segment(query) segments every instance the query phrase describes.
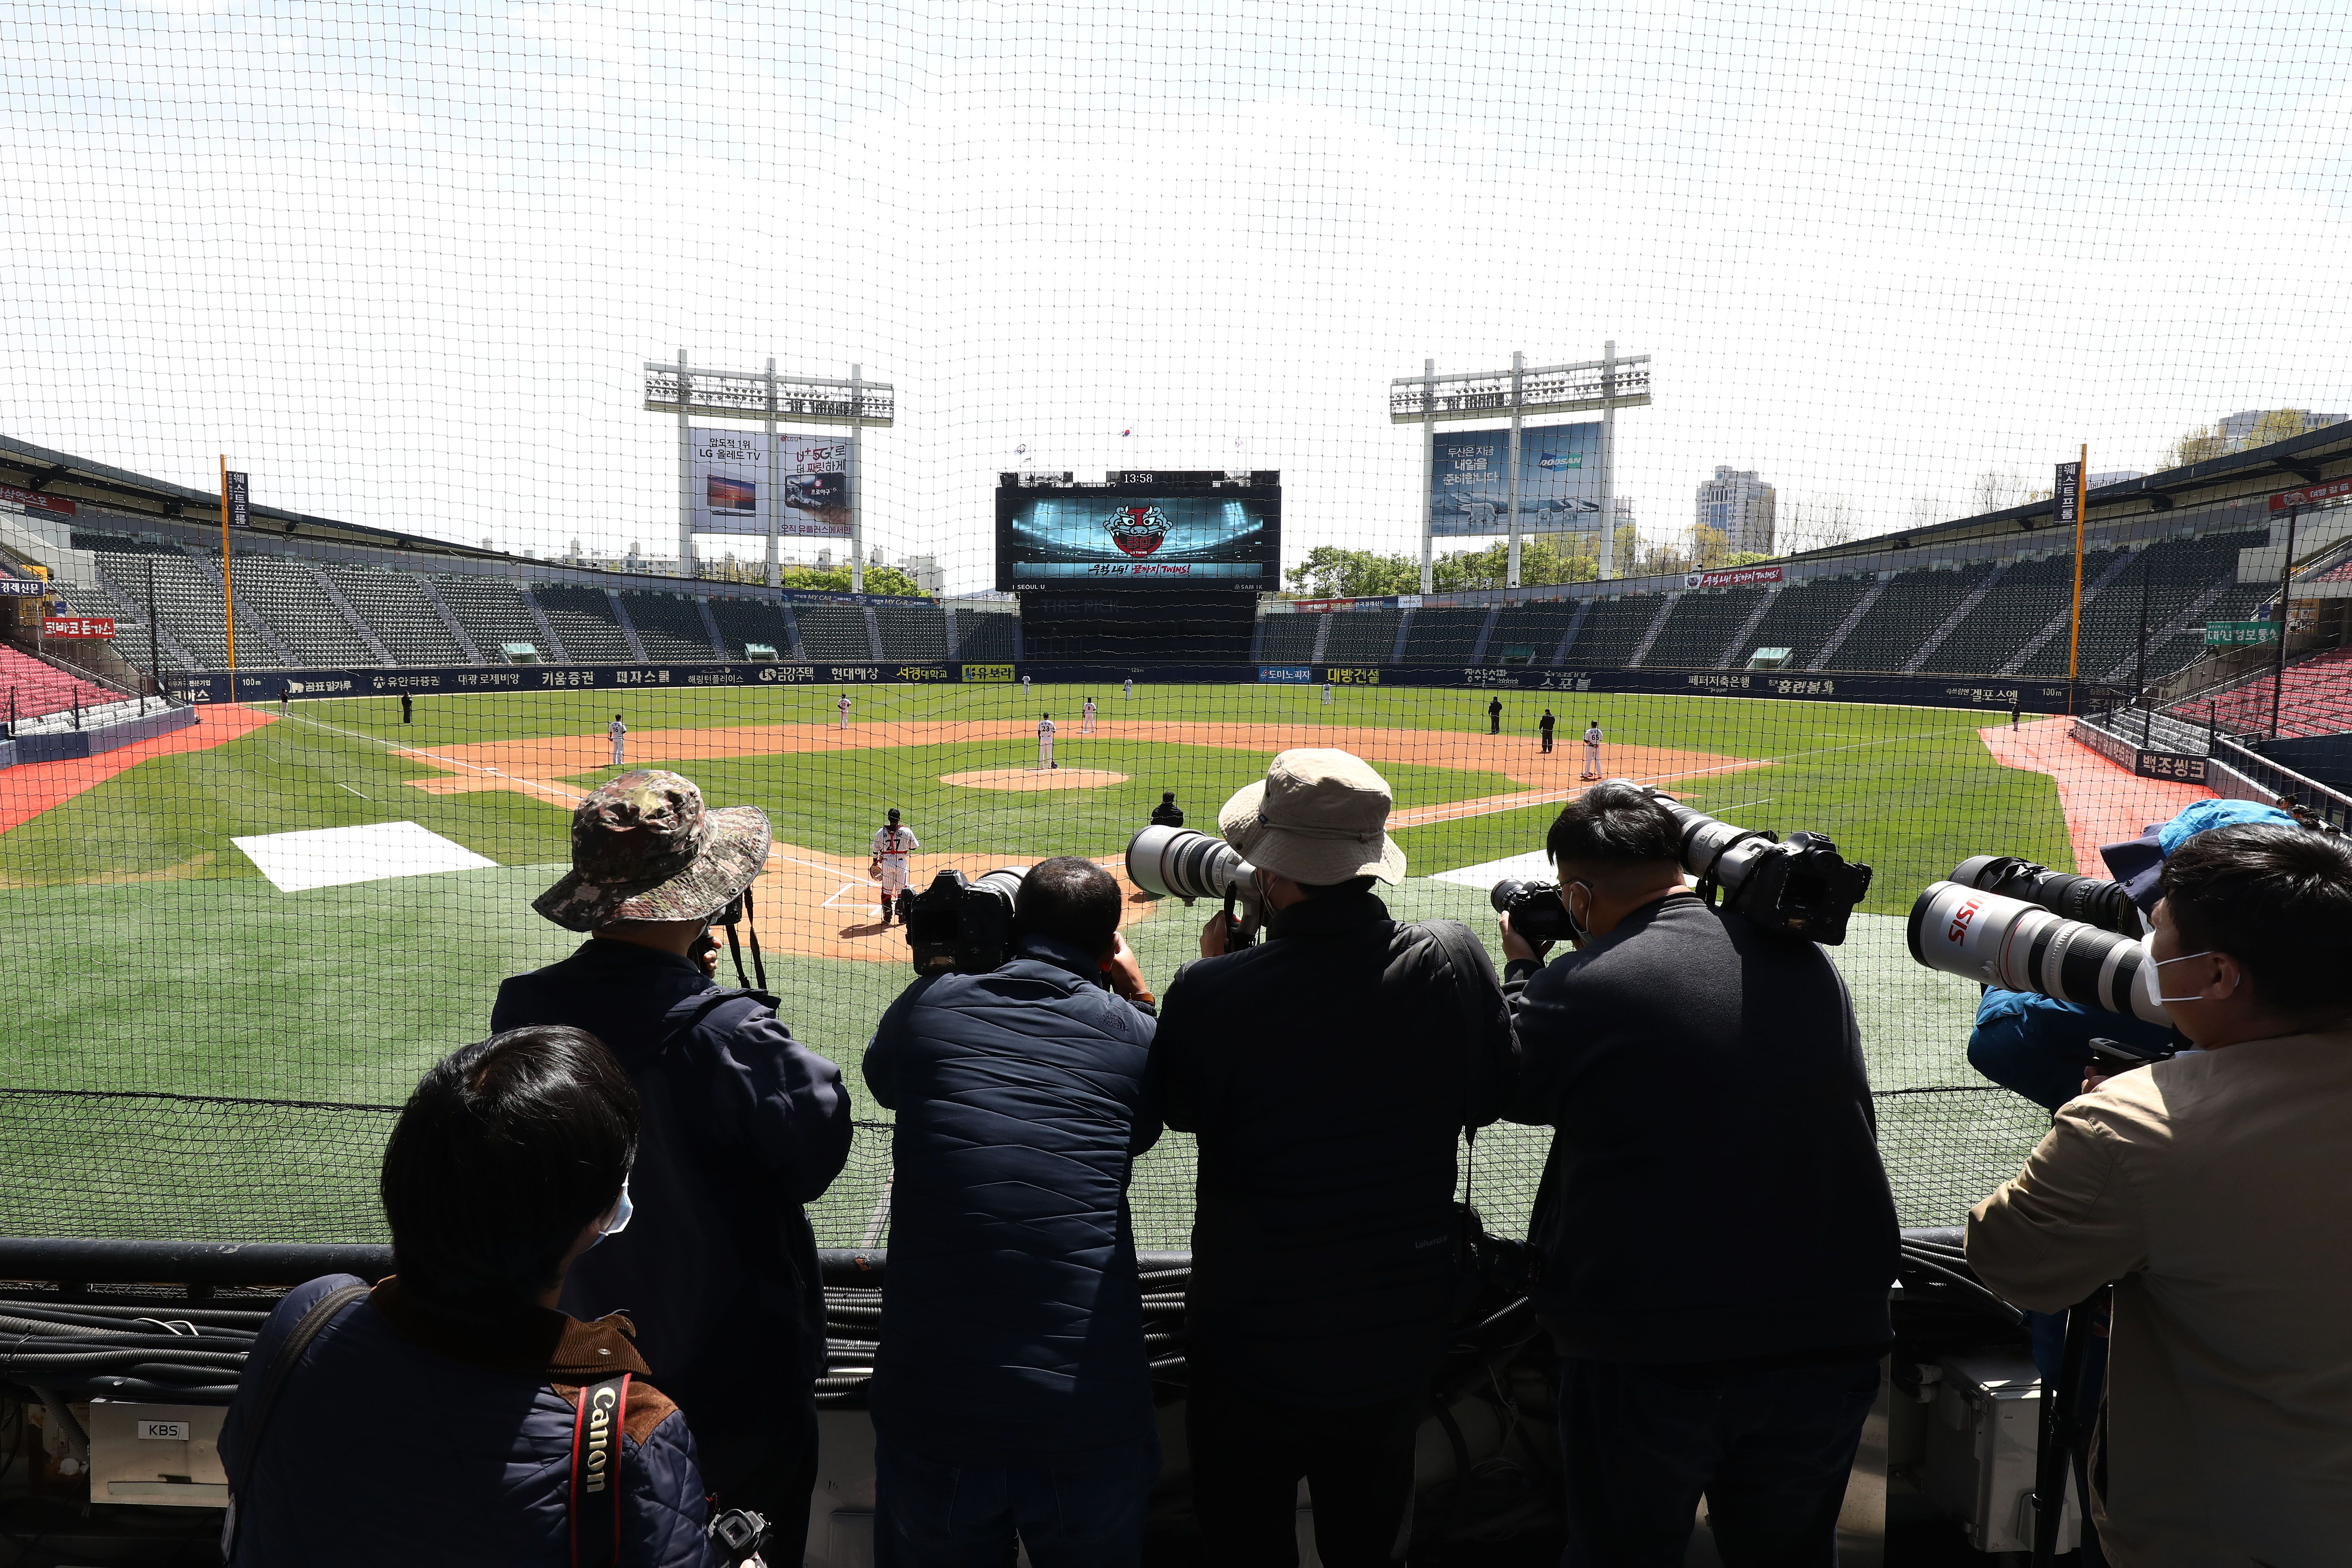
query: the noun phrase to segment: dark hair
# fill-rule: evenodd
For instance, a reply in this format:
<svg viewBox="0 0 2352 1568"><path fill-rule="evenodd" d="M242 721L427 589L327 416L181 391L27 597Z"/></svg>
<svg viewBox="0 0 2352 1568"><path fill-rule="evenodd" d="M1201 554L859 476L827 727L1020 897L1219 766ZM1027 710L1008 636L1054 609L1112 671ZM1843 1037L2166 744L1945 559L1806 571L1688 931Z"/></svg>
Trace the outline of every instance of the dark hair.
<svg viewBox="0 0 2352 1568"><path fill-rule="evenodd" d="M1163 803L1172 803L1175 797L1173 791L1164 791L1162 798Z"/></svg>
<svg viewBox="0 0 2352 1568"><path fill-rule="evenodd" d="M1032 868L1023 879L1015 900L1014 918L1021 933L1053 937L1076 946L1091 956L1108 947L1120 918L1120 896L1116 880L1103 868L1081 857L1051 858Z"/></svg>
<svg viewBox="0 0 2352 1568"><path fill-rule="evenodd" d="M594 1035L569 1026L536 1026L510 1030L457 1050L426 1070L391 1131L379 1188L404 1288L421 1306L446 1317L479 1321L511 1316L555 1282L564 1256L583 1229L614 1205L633 1162L639 1135L638 1099L624 1068Z"/></svg>
<svg viewBox="0 0 2352 1568"><path fill-rule="evenodd" d="M2261 1001L2282 1013L2319 1016L2352 1009L2352 850L2337 837L2275 824L2242 824L2204 831L2181 844L2164 862L2158 885L2186 952L2207 950L2226 952L2244 967Z"/></svg>
<svg viewBox="0 0 2352 1568"><path fill-rule="evenodd" d="M1568 861L1631 863L1679 860L1681 832L1671 813L1634 785L1621 779L1601 782L1562 808L1547 835L1546 850L1555 866Z"/></svg>

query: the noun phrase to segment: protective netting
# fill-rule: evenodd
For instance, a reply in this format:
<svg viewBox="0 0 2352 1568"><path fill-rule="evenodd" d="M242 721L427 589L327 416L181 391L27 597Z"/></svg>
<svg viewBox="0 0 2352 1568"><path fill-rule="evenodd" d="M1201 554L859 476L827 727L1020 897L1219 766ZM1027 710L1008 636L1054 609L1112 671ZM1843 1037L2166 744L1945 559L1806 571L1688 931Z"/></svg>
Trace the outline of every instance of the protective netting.
<svg viewBox="0 0 2352 1568"><path fill-rule="evenodd" d="M72 5L29 0L0 14L0 1234L327 1241L382 1238L374 1174L390 1121L425 1063L485 1032L497 982L572 948L529 904L563 869L569 805L624 765L671 766L776 825L757 923L784 1021L845 1070L861 1123L851 1163L815 1210L827 1246L887 1245L887 1123L856 1070L875 1021L910 975L867 869L891 806L920 839L912 875L1119 851L1166 791L1200 827L1284 746L1344 746L1389 778L1410 868L1391 909L1495 931L1484 890L1528 858L1587 771L1642 779L1743 826L1826 832L1876 878L1835 958L1855 997L1903 1218L1944 1225L2013 1171L2047 1116L1969 1067L1975 986L1914 963L1902 928L1917 891L1967 856L1999 852L2100 875L2096 849L2216 791L2348 809L2305 740L2343 732L2348 431L2340 18L2319 10L2228 17L2059 6L2006 17L1867 8L1571 15L1557 7L1251 7ZM1478 1142L1477 1197L1495 1230L1524 1224L1549 1133L1503 1126ZM1188 1246L1192 1144L1172 1133L1136 1175L1139 1243ZM1132 898L1126 910L1149 983L1163 990L1206 913Z"/></svg>

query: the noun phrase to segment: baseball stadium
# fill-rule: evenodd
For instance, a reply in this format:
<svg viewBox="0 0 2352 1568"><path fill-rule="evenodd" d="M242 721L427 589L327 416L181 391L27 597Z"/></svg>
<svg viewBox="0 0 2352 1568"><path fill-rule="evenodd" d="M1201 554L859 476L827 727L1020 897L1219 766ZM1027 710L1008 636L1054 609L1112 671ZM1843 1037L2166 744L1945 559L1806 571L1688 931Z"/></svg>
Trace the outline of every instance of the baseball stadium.
<svg viewBox="0 0 2352 1568"><path fill-rule="evenodd" d="M1384 215L1375 234L1330 219L1318 200L1378 204L1447 170L1572 170L1583 155L1539 130L1552 89L1514 88L1482 111L1495 143L1436 151L1380 119L1161 73L1181 45L1139 34L1086 67L1169 117L1164 166L1132 126L1093 123L1079 83L972 74L886 49L889 28L806 12L759 22L748 48L852 66L807 79L808 154L721 226L677 194L758 150L730 138L710 163L684 141L705 132L614 119L640 166L517 120L335 5L254 70L317 83L382 136L318 132L329 166L418 204L414 223L224 180L276 245L312 215L345 246L239 258L156 184L213 89L132 89L114 102L74 41L88 26L141 48L239 47L236 19L186 7L106 22L33 5L19 43L50 75L0 88L0 127L48 171L5 199L21 233L0 266L41 309L0 327L0 1563L216 1563L234 1473L220 1426L267 1313L323 1275L392 1276L387 1148L436 1064L489 1036L499 986L583 945L534 906L584 855L583 803L615 780L682 776L709 808L758 807L772 837L733 922L707 931L719 985L753 991L802 1048L838 1068L848 1154L804 1209L824 1279L819 1447L804 1548L810 1568L877 1562L877 1362L886 1360L898 1121L860 1071L960 877L1091 860L1116 881L1120 938L1163 1003L1254 888L1171 887L1137 837L1167 821L1215 837L1222 810L1289 752L1343 752L1370 765L1402 878L1378 889L1396 922L1459 921L1499 973L1510 888L1558 878L1546 835L1608 780L1630 781L1730 830L1859 873L1816 931L1849 996L1903 1261L1892 1286L1894 1341L1838 1514L1836 1561L2099 1561L2073 1492L2042 1519L2034 1431L1995 1426L2045 1395L2017 1309L1970 1271L1960 1227L2019 1172L2053 1112L1971 1063L1980 1000L1994 983L2131 1010L1944 955L1924 897L1975 857L2110 885L2104 851L2201 804L2235 803L2312 833L2352 831L2352 421L2280 401L2350 395L2305 269L2341 234L2340 189L2287 225L2246 281L2274 309L2201 385L2187 370L2220 336L2118 308L2051 320L2067 384L2018 394L1953 353L1905 346L1947 321L1988 344L2040 321L2032 276L1955 274L1932 310L1869 294L1852 384L1802 369L1808 412L1720 341L1828 319L1838 283L1783 255L1817 292L1761 307L1696 226L1595 252L1595 276L1538 310L1550 252L1498 239L1490 277ZM1527 1293L1486 1285L1422 1400L1399 1563L1502 1566L1559 1561L1553 1353ZM1171 1128L1133 1163L1120 1212L1139 1261L1159 1444L1142 1562L1215 1563L1185 1463L1195 1136ZM1529 1238L1553 1154L1550 1123L1507 1117L1459 1142L1455 1194L1491 1237ZM436 50L488 49L489 77L551 107L544 69L626 74L543 7L544 25L419 14ZM421 127L436 105L615 206L596 222L545 211L512 172L479 182ZM1526 195L1437 195L1426 221L1551 232ZM1030 132L907 108L933 72L980 109L1052 108ZM1842 244L1885 198L1874 179L1792 220ZM1844 126L1843 160L1934 161L1892 121ZM1444 100L1463 60L1391 79L1382 46L1346 54L1362 79ZM1991 56L1954 57L1961 121L2001 123ZM1685 860L1709 900L1762 924L1765 880ZM237 110L215 155L271 155L311 133ZM1162 257L1108 245L1098 224L1165 208L1180 239ZM2147 81L2253 68L2111 40ZM946 155L996 158L1016 193L992 220ZM1275 60L1312 54L1318 27L1286 13L1258 44ZM1064 59L1086 10L1024 24L1039 58ZM1702 1506L1685 1562L1741 1562ZM1344 1561L1298 1502L1299 1561ZM943 47L961 22L908 13L897 28ZM504 325L461 297L471 280L509 292ZM2033 231L2062 271L2085 226ZM94 303L76 253L128 282ZM1976 171L1983 191L2027 189L2023 173Z"/></svg>

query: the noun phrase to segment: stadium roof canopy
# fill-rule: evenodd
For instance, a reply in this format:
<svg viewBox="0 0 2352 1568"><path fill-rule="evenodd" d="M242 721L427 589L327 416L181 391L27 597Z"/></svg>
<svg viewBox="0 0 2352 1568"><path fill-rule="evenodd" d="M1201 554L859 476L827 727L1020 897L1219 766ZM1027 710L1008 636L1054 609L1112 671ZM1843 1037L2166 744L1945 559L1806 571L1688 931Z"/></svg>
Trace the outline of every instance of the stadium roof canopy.
<svg viewBox="0 0 2352 1568"><path fill-rule="evenodd" d="M2241 502L2293 488L2352 475L2352 421L2345 421L2274 443L2179 468L2094 488L2089 492L2084 522L2094 526L2126 522L2175 510ZM1791 555L1789 560L1815 561L2030 534L2055 527L2055 500L2042 500L1973 517L1879 535Z"/></svg>
<svg viewBox="0 0 2352 1568"><path fill-rule="evenodd" d="M146 515L189 523L218 522L221 505L219 495L158 479L0 436L0 484L54 496L129 515ZM278 536L478 559L514 559L504 552L254 504L249 507L250 535Z"/></svg>

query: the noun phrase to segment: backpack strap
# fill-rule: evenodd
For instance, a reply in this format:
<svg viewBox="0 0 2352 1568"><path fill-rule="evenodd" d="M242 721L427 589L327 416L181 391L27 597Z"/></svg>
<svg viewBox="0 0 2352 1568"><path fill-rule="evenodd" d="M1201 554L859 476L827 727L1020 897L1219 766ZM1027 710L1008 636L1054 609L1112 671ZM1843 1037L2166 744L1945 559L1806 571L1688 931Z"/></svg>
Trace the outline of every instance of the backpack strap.
<svg viewBox="0 0 2352 1568"><path fill-rule="evenodd" d="M229 1498L222 1527L221 1548L224 1563L233 1561L238 1500L254 1468L272 1409L286 1381L317 1335L347 1308L371 1293L372 1287L362 1284L339 1288L315 1301L279 1344L265 1371L251 1410L250 1427L228 1479Z"/></svg>
<svg viewBox="0 0 2352 1568"><path fill-rule="evenodd" d="M572 1568L616 1568L620 1561L622 1439L630 1375L624 1373L581 1387L570 1460L569 1515Z"/></svg>

